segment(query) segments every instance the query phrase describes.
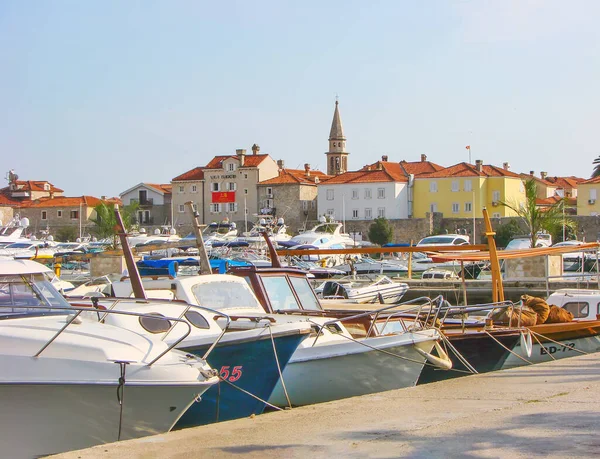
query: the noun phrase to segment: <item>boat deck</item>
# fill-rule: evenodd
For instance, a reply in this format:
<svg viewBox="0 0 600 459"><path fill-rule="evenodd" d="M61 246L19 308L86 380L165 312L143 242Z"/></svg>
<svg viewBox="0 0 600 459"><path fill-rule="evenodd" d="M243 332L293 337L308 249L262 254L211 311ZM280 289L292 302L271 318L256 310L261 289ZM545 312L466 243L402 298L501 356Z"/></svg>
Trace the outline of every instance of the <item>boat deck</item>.
<svg viewBox="0 0 600 459"><path fill-rule="evenodd" d="M600 415L600 402L596 396L600 391L600 352L537 365L449 380L431 384L262 415L251 419L244 419L211 425L63 454L57 457L65 459L89 458L208 457L346 457L459 457L596 457L600 446L597 434L597 420Z"/></svg>

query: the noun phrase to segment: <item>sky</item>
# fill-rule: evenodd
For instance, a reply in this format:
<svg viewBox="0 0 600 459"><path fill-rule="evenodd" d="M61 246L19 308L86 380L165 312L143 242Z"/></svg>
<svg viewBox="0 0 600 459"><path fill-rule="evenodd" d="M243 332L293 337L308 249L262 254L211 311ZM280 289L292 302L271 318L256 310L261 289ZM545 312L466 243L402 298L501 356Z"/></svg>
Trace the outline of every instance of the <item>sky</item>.
<svg viewBox="0 0 600 459"><path fill-rule="evenodd" d="M486 164L509 163L514 172L545 171L550 175L590 177L593 160L600 155L597 124L600 119L600 29L597 25L600 2L579 0L415 1L226 1L40 1L0 0L0 186L6 186L5 174L12 168L23 180L48 180L69 195L115 196L141 182L164 183L194 167L205 165L214 155L235 154L236 149L260 145L262 152L285 161L286 168L301 168L305 162L317 169L326 170L325 155L336 95L339 99L351 171L388 155L390 161L418 161L422 153L443 167L470 160L466 145L471 145L471 163L480 158Z"/></svg>

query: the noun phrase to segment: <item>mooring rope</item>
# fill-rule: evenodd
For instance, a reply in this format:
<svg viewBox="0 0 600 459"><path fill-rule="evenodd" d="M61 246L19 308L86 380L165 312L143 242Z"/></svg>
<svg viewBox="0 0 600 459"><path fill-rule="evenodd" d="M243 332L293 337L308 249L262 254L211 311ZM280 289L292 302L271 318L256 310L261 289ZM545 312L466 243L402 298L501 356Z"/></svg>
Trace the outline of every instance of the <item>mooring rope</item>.
<svg viewBox="0 0 600 459"><path fill-rule="evenodd" d="M282 372L277 353L273 335L272 330L270 323L266 326L268 326L269 331L275 359L283 391L285 396L288 403L288 406L291 410L292 406L285 384Z"/></svg>
<svg viewBox="0 0 600 459"><path fill-rule="evenodd" d="M220 376L219 375L219 379L224 382L228 384L234 388L257 400L274 409L280 411L283 410L279 407L275 406L246 390L225 379Z"/></svg>
<svg viewBox="0 0 600 459"><path fill-rule="evenodd" d="M538 333L530 330L534 335L538 335L542 338L547 340L558 345L568 348L574 351L584 355L588 355L589 353L564 344L564 343L553 340L544 335Z"/></svg>
<svg viewBox="0 0 600 459"><path fill-rule="evenodd" d="M529 364L533 364L532 362L526 359L513 351L506 346L502 343L486 330L483 331L502 347L509 352L525 362Z"/></svg>
<svg viewBox="0 0 600 459"><path fill-rule="evenodd" d="M120 367L120 376L118 380L117 393L117 399L120 407L119 410L119 417L118 434L117 441L120 441L121 436L123 415L124 401L124 390L126 379L126 367L129 362L121 361L117 361L114 363L118 363Z"/></svg>

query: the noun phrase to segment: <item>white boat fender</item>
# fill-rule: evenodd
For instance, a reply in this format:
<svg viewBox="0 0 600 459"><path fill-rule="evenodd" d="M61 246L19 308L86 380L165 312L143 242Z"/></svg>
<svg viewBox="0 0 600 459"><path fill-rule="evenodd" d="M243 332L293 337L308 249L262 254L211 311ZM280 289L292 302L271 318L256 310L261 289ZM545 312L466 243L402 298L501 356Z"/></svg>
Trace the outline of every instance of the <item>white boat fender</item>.
<svg viewBox="0 0 600 459"><path fill-rule="evenodd" d="M532 354L532 338L531 333L528 329L526 333L522 331L521 331L520 335L520 340L521 348L524 350L527 357L530 358Z"/></svg>
<svg viewBox="0 0 600 459"><path fill-rule="evenodd" d="M435 342L434 347L438 354L438 356L434 356L434 355L423 350L415 346L416 351L424 357L432 364L439 368L444 370L448 370L452 369L452 361L448 355L439 342Z"/></svg>

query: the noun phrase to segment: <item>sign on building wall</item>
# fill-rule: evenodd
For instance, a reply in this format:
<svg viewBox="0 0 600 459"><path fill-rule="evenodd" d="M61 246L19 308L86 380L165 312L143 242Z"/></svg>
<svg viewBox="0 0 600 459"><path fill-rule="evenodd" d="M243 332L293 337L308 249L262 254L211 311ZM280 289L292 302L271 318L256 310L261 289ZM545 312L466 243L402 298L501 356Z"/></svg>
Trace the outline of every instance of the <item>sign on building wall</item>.
<svg viewBox="0 0 600 459"><path fill-rule="evenodd" d="M227 192L212 192L212 203L234 203L235 201L235 191L231 191Z"/></svg>

